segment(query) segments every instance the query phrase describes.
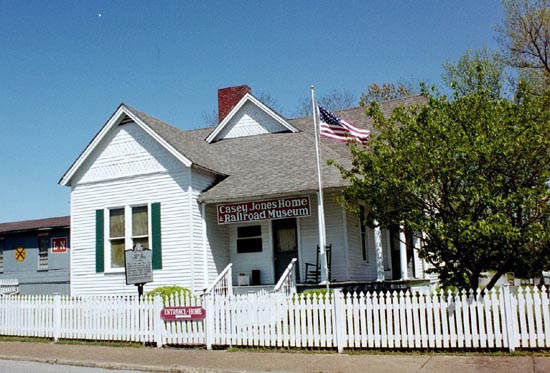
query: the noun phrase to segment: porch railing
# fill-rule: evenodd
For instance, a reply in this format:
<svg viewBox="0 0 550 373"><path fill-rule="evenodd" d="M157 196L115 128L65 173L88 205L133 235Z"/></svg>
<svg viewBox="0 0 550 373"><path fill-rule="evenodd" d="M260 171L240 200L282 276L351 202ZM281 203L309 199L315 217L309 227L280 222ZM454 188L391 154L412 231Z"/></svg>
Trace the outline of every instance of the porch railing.
<svg viewBox="0 0 550 373"><path fill-rule="evenodd" d="M226 296L233 295L232 280L232 263L230 263L218 276L209 288L205 292L205 294L208 294Z"/></svg>
<svg viewBox="0 0 550 373"><path fill-rule="evenodd" d="M285 270L283 274L274 288L273 293L282 293L288 295L296 293L296 277L295 264L298 258L293 258L290 263Z"/></svg>

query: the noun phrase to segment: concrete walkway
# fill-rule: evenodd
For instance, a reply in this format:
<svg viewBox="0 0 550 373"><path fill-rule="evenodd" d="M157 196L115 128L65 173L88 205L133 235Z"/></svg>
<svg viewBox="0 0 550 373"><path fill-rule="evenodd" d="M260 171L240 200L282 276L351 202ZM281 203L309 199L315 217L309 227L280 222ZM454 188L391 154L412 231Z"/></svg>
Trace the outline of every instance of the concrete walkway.
<svg viewBox="0 0 550 373"><path fill-rule="evenodd" d="M184 349L160 349L145 347L114 347L21 342L0 342L0 359L33 361L59 364L129 370L159 372L353 372L504 372L550 372L550 357L514 356L445 355L440 353L434 354L339 354L328 352L253 352L243 351L231 352L223 350L215 351Z"/></svg>

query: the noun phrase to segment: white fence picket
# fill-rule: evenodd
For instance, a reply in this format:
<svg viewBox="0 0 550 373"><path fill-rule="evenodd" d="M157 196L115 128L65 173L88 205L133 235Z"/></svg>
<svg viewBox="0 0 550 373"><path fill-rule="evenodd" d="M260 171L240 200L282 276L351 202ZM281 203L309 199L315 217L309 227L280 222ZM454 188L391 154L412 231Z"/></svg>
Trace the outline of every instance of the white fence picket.
<svg viewBox="0 0 550 373"><path fill-rule="evenodd" d="M548 305L550 304L548 292L548 288L546 286L542 286L541 291L541 304L540 306L543 314L543 318L542 325L545 326L550 325L550 308ZM544 344L543 342L544 347L550 346L550 328L546 327L542 330L544 330Z"/></svg>

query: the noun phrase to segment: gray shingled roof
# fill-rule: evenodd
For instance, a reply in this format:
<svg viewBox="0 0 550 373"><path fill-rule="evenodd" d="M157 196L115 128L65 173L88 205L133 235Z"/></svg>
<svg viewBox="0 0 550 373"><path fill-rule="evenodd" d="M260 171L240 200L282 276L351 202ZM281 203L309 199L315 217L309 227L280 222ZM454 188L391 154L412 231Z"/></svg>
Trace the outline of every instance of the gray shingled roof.
<svg viewBox="0 0 550 373"><path fill-rule="evenodd" d="M16 222L0 223L0 234L13 233L25 231L46 229L63 228L68 228L70 225L70 216L64 216L62 217L58 217L41 219L21 221Z"/></svg>
<svg viewBox="0 0 550 373"><path fill-rule="evenodd" d="M213 128L183 131L169 125L134 108L125 105L127 109L148 125L172 146L192 161L194 166L209 170L225 178L200 195L200 201L208 203L227 202L247 198L257 198L266 196L295 194L317 190L317 182L314 131L311 116L287 120L302 132L295 133L277 133L228 139L210 143L204 141ZM346 144L323 138L321 144L322 171L324 188L340 188L346 185L339 172L334 166L327 166L327 160L334 160L347 167L351 167L351 158ZM372 130L372 119L366 117L364 108L354 108L335 112L358 126ZM426 99L422 96L413 96L407 98L389 101L382 104L381 109L389 115L395 107L402 105L423 104Z"/></svg>

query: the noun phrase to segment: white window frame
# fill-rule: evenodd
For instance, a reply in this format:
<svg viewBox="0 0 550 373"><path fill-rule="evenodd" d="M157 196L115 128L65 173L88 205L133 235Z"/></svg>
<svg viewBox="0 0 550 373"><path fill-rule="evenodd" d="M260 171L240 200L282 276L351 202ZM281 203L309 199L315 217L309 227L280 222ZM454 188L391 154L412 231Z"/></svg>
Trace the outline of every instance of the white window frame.
<svg viewBox="0 0 550 373"><path fill-rule="evenodd" d="M147 238L147 248L151 250L151 208L150 204L139 204L137 205L133 205L129 207L129 211L130 241L130 246L126 246L134 248L134 239L140 239ZM147 207L147 235L138 235L134 234L133 229L133 217L132 213L134 208L138 208L141 207Z"/></svg>
<svg viewBox="0 0 550 373"><path fill-rule="evenodd" d="M125 242L124 246L124 250L127 250L133 246L133 239L143 237L145 236L133 236L132 227L132 208L139 207L147 206L148 230L148 246L150 250L152 246L151 207L151 203L138 203L134 204L121 206L116 206L105 208L105 216L107 217L104 221L104 233L105 231L104 240L104 269L105 273L125 273L125 267L111 267L111 258L112 252L110 232L110 210L124 209L124 218L125 234L124 238Z"/></svg>
<svg viewBox="0 0 550 373"><path fill-rule="evenodd" d="M264 251L263 238L263 230L261 222L254 222L254 224L250 224L240 225L237 226L235 232L236 237L235 242L235 249L237 254L243 254L260 253ZM261 241L261 250L253 251L245 251L239 252L238 245L239 247L239 241L259 240ZM255 236L251 236L239 237L239 228L255 227L258 226L260 230L260 234Z"/></svg>
<svg viewBox="0 0 550 373"><path fill-rule="evenodd" d="M36 268L40 271L47 271L49 267L49 258L50 242L50 238L48 234L38 234L37 256L38 262L38 268ZM41 250L41 245L42 241L47 242L45 252ZM45 257L45 260L42 259Z"/></svg>

